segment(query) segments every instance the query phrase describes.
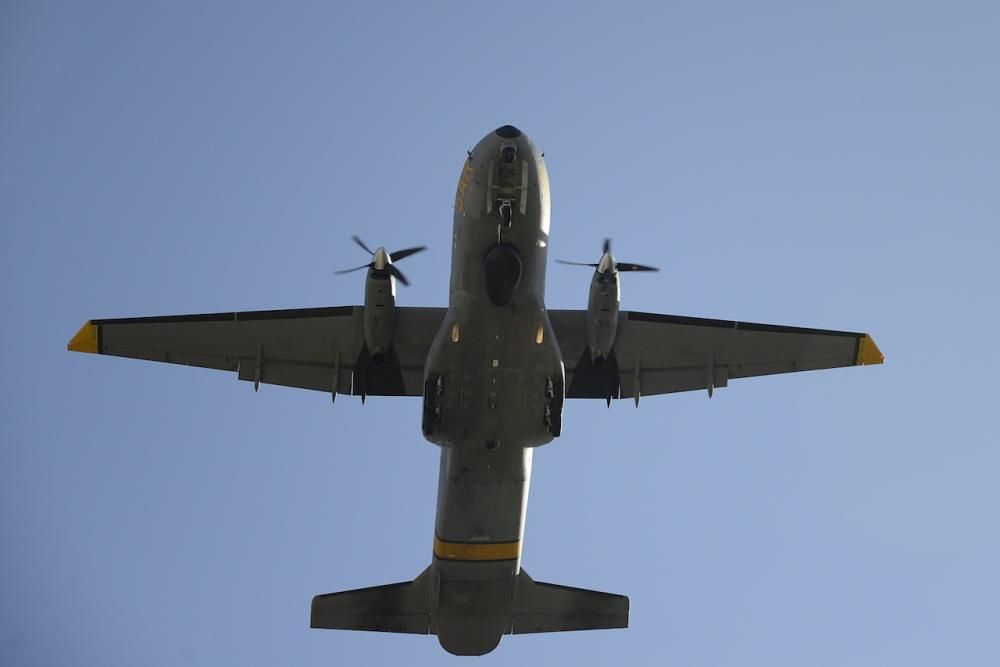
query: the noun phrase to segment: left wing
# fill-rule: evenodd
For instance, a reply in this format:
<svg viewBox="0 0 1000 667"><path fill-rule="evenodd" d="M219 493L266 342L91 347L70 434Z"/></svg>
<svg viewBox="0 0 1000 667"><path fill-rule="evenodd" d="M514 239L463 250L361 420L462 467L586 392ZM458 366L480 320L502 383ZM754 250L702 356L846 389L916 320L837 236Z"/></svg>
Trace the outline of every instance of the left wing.
<svg viewBox="0 0 1000 667"><path fill-rule="evenodd" d="M586 311L578 310L548 311L566 364L567 398L634 398L637 402L640 396L686 391L726 387L729 379L849 366L883 363L883 356L869 334L625 311L621 312L612 353L603 368L594 368L586 341Z"/></svg>
<svg viewBox="0 0 1000 667"><path fill-rule="evenodd" d="M236 372L240 380L302 388L335 393L361 395L419 396L423 394L423 370L428 350L444 316L445 309L395 307L396 324L393 346L379 365L371 361L363 336L363 306L336 307L96 320L87 322L69 343L68 350L195 366Z"/></svg>

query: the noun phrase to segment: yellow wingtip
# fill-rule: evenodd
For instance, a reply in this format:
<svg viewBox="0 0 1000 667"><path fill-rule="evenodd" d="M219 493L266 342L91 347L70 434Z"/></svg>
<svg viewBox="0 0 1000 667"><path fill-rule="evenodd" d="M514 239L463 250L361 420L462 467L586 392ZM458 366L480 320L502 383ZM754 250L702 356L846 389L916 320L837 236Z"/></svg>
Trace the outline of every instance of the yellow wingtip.
<svg viewBox="0 0 1000 667"><path fill-rule="evenodd" d="M70 351L88 353L98 353L98 327L87 321L72 338L67 345L67 350Z"/></svg>
<svg viewBox="0 0 1000 667"><path fill-rule="evenodd" d="M884 363L884 356L870 335L866 334L862 336L858 349L858 355L856 361L856 365L871 365Z"/></svg>

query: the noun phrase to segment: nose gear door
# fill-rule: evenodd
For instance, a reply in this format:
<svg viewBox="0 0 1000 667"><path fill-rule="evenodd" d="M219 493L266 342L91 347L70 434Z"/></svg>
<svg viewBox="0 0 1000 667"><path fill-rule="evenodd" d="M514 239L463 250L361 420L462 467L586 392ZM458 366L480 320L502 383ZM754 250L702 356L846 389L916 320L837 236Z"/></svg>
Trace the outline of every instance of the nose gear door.
<svg viewBox="0 0 1000 667"><path fill-rule="evenodd" d="M501 224L507 229L511 225L513 208L516 203L519 214L524 215L527 209L528 165L526 160L518 159L516 148L512 142L505 142L500 152L500 160L491 160L488 167L486 205L486 213L491 215L495 208L501 219Z"/></svg>

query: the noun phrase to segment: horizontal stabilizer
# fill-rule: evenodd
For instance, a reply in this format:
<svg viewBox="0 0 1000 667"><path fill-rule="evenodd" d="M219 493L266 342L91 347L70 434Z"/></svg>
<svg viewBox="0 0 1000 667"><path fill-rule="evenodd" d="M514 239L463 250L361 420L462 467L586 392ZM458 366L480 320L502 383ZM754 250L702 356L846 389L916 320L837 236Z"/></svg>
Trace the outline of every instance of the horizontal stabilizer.
<svg viewBox="0 0 1000 667"><path fill-rule="evenodd" d="M511 630L513 634L623 628L628 627L629 599L625 596L540 582L536 582L522 569L517 581Z"/></svg>
<svg viewBox="0 0 1000 667"><path fill-rule="evenodd" d="M358 630L418 634L429 634L431 619L431 594L428 569L412 581L315 596L312 601L311 628L322 629Z"/></svg>

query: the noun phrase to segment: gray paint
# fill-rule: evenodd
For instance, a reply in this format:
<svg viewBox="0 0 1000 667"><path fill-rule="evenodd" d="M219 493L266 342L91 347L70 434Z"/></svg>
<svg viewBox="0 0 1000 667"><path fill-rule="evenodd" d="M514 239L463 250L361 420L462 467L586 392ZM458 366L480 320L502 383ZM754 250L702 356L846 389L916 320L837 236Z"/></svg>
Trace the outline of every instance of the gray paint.
<svg viewBox="0 0 1000 667"><path fill-rule="evenodd" d="M453 227L452 273L449 308L429 354L425 376L444 380L440 423L427 438L442 446L436 528L437 537L450 542L518 542L523 535L533 446L545 444L553 437L545 421L545 408L553 401L546 394L547 383L563 380L563 366L558 344L543 306L550 204L547 175L541 153L525 135L507 139L491 132L474 147L460 172ZM470 633L466 621L451 620L438 627L439 640L451 653L480 654L493 649L508 626L521 559L486 563L435 559L433 566L440 575L441 587L438 610L441 617L459 617L454 611L468 595L481 601L460 615L481 617L479 632ZM515 246L524 268L510 304L499 308L488 299L483 262L489 250L500 243ZM512 164L503 164L501 150L514 146L518 155ZM501 210L505 202L513 202L508 226ZM540 344L535 340L539 325L544 332ZM455 325L460 328L457 343L452 335Z"/></svg>
<svg viewBox="0 0 1000 667"><path fill-rule="evenodd" d="M99 353L232 371L242 380L362 396L425 396L425 437L442 448L435 532L445 542L475 544L522 541L534 447L549 443L560 432L562 397L620 399L681 391L723 388L734 378L855 365L862 334L629 312L601 320L604 306L617 311L619 284L593 282L589 310L545 310L544 295L550 207L547 175L542 157L528 137L510 127L484 137L461 167L453 227L452 266L449 308L399 308L394 304L394 280L373 266L367 280L365 306L96 320ZM313 600L312 627L436 634L444 648L459 655L491 652L505 633L627 627L627 597L535 582L522 571L519 550L516 557L485 562L433 557L431 564L415 581L318 596ZM484 258L498 243L517 250L517 285L499 307L489 297ZM606 345L611 348L603 367L592 363ZM505 163L501 150L514 147L517 158Z"/></svg>

